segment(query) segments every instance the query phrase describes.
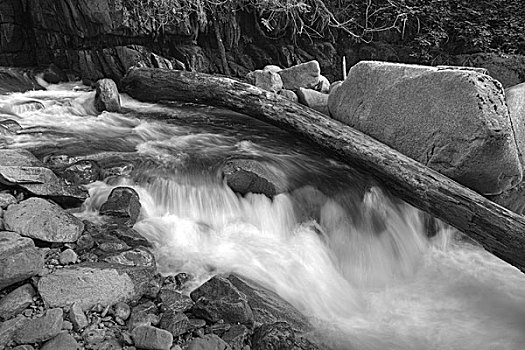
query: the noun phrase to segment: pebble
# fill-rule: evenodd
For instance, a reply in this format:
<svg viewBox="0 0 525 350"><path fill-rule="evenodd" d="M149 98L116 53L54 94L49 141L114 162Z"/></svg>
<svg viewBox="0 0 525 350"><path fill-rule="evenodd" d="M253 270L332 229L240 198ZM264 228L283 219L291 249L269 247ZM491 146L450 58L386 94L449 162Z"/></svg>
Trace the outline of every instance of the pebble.
<svg viewBox="0 0 525 350"><path fill-rule="evenodd" d="M60 253L59 258L60 263L64 265L73 264L77 262L78 261L78 257L76 253L71 249L67 249Z"/></svg>
<svg viewBox="0 0 525 350"><path fill-rule="evenodd" d="M75 303L71 306L69 314L70 319L73 324L75 330L78 331L88 326L88 320L82 309L78 303Z"/></svg>
<svg viewBox="0 0 525 350"><path fill-rule="evenodd" d="M73 329L73 325L70 321L64 320L66 321L63 321L62 329L65 330L71 330Z"/></svg>
<svg viewBox="0 0 525 350"><path fill-rule="evenodd" d="M173 341L173 337L171 333L165 330L150 326L145 325L134 328L132 332L132 337L134 341L136 347L141 348L153 350L169 350L171 347Z"/></svg>
<svg viewBox="0 0 525 350"><path fill-rule="evenodd" d="M129 305L123 302L118 302L113 306L114 314L117 317L125 321L126 320L130 317L131 311Z"/></svg>

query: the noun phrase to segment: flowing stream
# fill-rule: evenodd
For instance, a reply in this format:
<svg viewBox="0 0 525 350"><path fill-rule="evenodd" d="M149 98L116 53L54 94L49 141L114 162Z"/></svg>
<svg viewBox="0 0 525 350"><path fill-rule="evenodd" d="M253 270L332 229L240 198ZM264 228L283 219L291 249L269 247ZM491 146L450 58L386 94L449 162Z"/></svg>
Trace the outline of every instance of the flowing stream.
<svg viewBox="0 0 525 350"><path fill-rule="evenodd" d="M160 271L167 274L186 272L193 274L200 283L217 273L235 272L257 281L279 294L311 319L323 341L330 349L470 349L481 350L496 349L525 350L525 275L444 225L433 238L427 238L420 212L392 196L371 177L357 171L295 136L240 114L211 107L177 103L161 105L141 103L123 95L124 111L120 114L104 112L97 117L92 106L94 92L76 91L71 83L51 86L45 91L0 95L0 113L20 123L25 129L17 135L3 137L2 147L30 149L39 158L65 154L74 157L134 165L129 174L89 185L90 197L79 216L95 220L103 220L96 212L114 187L123 184L133 187L141 196L142 210L135 228L153 242ZM223 181L220 168L226 161L236 158L257 160L277 174L287 192L270 199L261 194L236 195Z"/></svg>

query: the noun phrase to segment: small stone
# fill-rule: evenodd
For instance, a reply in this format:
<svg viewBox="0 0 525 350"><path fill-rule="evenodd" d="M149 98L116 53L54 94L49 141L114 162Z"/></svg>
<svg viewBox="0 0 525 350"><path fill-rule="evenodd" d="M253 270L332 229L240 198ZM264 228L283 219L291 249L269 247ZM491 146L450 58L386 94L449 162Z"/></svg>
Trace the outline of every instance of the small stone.
<svg viewBox="0 0 525 350"><path fill-rule="evenodd" d="M168 331L175 337L187 333L192 328L188 318L184 313L176 312L172 310L168 310L168 311L164 313L160 321L160 328L164 329Z"/></svg>
<svg viewBox="0 0 525 350"><path fill-rule="evenodd" d="M88 326L89 322L81 307L79 303L74 303L71 307L69 312L69 316L75 330L78 331L83 329Z"/></svg>
<svg viewBox="0 0 525 350"><path fill-rule="evenodd" d="M189 319L190 325L191 323L192 328L201 328L206 326L206 321L202 319L198 319L193 318Z"/></svg>
<svg viewBox="0 0 525 350"><path fill-rule="evenodd" d="M185 312L191 309L194 303L190 297L172 289L168 287L162 287L160 293L160 299L164 308L166 309L170 309L176 312Z"/></svg>
<svg viewBox="0 0 525 350"><path fill-rule="evenodd" d="M88 234L82 234L84 235L80 236L76 243L79 250L84 251L91 249L94 245L94 240L92 236Z"/></svg>
<svg viewBox="0 0 525 350"><path fill-rule="evenodd" d="M132 250L126 251L116 254L104 257L103 261L110 263L130 266L149 267L156 267L154 255L146 248L142 247L139 247Z"/></svg>
<svg viewBox="0 0 525 350"><path fill-rule="evenodd" d="M171 333L165 330L150 326L139 326L132 330L132 337L134 341L135 346L139 348L147 349L152 350L169 350L171 346L173 341L173 337Z"/></svg>
<svg viewBox="0 0 525 350"><path fill-rule="evenodd" d="M242 325L234 325L223 335L222 339L226 342L231 346L232 350L242 350L245 344L250 337L250 333L248 328Z"/></svg>
<svg viewBox="0 0 525 350"><path fill-rule="evenodd" d="M16 198L12 195L9 193L0 193L0 208L5 209L10 205L12 204L16 204L17 202Z"/></svg>
<svg viewBox="0 0 525 350"><path fill-rule="evenodd" d="M79 347L79 345L73 336L66 331L62 332L53 338L48 341L42 346L41 350L77 350Z"/></svg>
<svg viewBox="0 0 525 350"><path fill-rule="evenodd" d="M297 95L300 103L318 111L326 115L329 115L328 104L328 94L319 92L312 89L299 88L297 91Z"/></svg>
<svg viewBox="0 0 525 350"><path fill-rule="evenodd" d="M170 349L171 350L182 350L182 348L178 345L177 344L173 345Z"/></svg>
<svg viewBox="0 0 525 350"><path fill-rule="evenodd" d="M18 330L23 325L26 320L22 315L17 317L13 318L1 323L0 324L0 349L12 341L14 335Z"/></svg>
<svg viewBox="0 0 525 350"><path fill-rule="evenodd" d="M113 307L113 312L115 316L125 321L126 320L130 317L131 311L129 305L123 302L117 302Z"/></svg>
<svg viewBox="0 0 525 350"><path fill-rule="evenodd" d="M101 169L97 162L92 160L82 160L75 163L64 169L61 175L68 183L76 185L86 185L101 179Z"/></svg>
<svg viewBox="0 0 525 350"><path fill-rule="evenodd" d="M44 261L40 251L35 247L34 243L31 239L23 237L14 232L0 231L0 290L12 284L26 279L36 275L43 269Z"/></svg>
<svg viewBox="0 0 525 350"><path fill-rule="evenodd" d="M131 315L128 321L128 329L132 330L137 327L143 325L157 325L160 321L159 317L155 313L157 312L157 308L153 302L150 301L143 304L141 304L133 308Z"/></svg>
<svg viewBox="0 0 525 350"><path fill-rule="evenodd" d="M64 265L73 264L77 262L78 261L78 257L74 250L70 249L67 249L60 253L59 258L60 263Z"/></svg>
<svg viewBox="0 0 525 350"><path fill-rule="evenodd" d="M35 295L35 291L31 284L26 284L22 286L17 288L11 292L0 299L0 319L6 320L20 313L33 302L33 298Z"/></svg>
<svg viewBox="0 0 525 350"><path fill-rule="evenodd" d="M82 337L86 343L91 344L98 344L105 340L106 332L104 329L100 329L94 328L96 329L91 329L87 328L82 334Z"/></svg>
<svg viewBox="0 0 525 350"><path fill-rule="evenodd" d="M287 99L296 103L298 103L299 100L297 94L293 91L287 89L283 89L279 92L279 96L280 95Z"/></svg>
<svg viewBox="0 0 525 350"><path fill-rule="evenodd" d="M70 331L68 330L73 330L73 325L70 321L64 320L63 322L62 329L65 330Z"/></svg>
<svg viewBox="0 0 525 350"><path fill-rule="evenodd" d="M59 308L49 309L44 316L33 319L27 319L15 333L13 338L17 344L21 344L34 343L48 340L59 334L62 329L63 317L63 310Z"/></svg>
<svg viewBox="0 0 525 350"><path fill-rule="evenodd" d="M274 72L267 70L258 70L250 72L246 76L247 80L253 85L265 90L276 93L280 91L283 87L283 82L280 75Z"/></svg>
<svg viewBox="0 0 525 350"><path fill-rule="evenodd" d="M186 349L189 350L231 350L230 346L215 334L208 334L201 338L196 338L189 342ZM289 349L284 347L279 349Z"/></svg>
<svg viewBox="0 0 525 350"><path fill-rule="evenodd" d="M306 88L313 88L319 84L320 78L320 67L317 61L313 60L308 62L296 65L282 70L276 73L281 76L284 88L291 90L296 90L301 87Z"/></svg>

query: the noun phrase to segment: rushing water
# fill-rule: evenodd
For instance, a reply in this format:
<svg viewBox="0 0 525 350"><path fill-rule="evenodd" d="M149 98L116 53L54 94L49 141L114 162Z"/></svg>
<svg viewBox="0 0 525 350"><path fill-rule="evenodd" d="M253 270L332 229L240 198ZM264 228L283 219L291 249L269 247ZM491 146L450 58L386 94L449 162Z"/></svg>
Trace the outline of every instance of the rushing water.
<svg viewBox="0 0 525 350"><path fill-rule="evenodd" d="M123 114L104 113L96 117L92 106L93 92L73 91L74 83L50 87L45 91L0 96L0 112L21 124L25 129L15 136L4 137L3 147L24 147L42 158L65 153L79 158L131 162L134 167L129 176L115 177L88 185L91 197L80 215L98 221L97 210L115 186L124 184L135 188L141 197L142 211L135 228L155 243L159 268L164 273L190 272L202 281L217 273L236 272L258 281L279 294L311 318L326 344L332 349L496 349L525 350L525 275L462 237L452 229L444 227L431 240L426 237L421 213L391 196L376 182L294 136L242 115L210 107L181 104L166 106L140 103L123 96ZM220 170L225 161L235 158L256 159L277 174L288 191L271 200L260 194L236 195L223 183Z"/></svg>

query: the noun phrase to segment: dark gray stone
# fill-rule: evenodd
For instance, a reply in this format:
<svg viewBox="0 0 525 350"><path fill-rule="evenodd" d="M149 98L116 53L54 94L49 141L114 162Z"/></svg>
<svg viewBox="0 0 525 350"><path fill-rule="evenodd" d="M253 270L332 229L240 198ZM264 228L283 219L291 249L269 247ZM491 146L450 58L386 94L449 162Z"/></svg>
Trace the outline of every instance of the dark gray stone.
<svg viewBox="0 0 525 350"><path fill-rule="evenodd" d="M160 321L160 328L164 329L168 331L175 337L182 335L193 329L193 328L188 318L185 314L180 312L176 312L172 310L168 310L168 311L164 313Z"/></svg>
<svg viewBox="0 0 525 350"><path fill-rule="evenodd" d="M190 341L187 346L186 350L231 350L230 346L224 341L215 334L208 334L201 338L196 338Z"/></svg>
<svg viewBox="0 0 525 350"><path fill-rule="evenodd" d="M223 335L222 339L229 344L232 350L243 350L244 346L248 343L248 339L250 338L250 332L248 328L243 325L234 325Z"/></svg>
<svg viewBox="0 0 525 350"><path fill-rule="evenodd" d="M295 332L291 326L285 322L275 322L277 323L264 324L256 329L252 338L252 349L255 350L301 350L319 350L320 348L315 344Z"/></svg>
<svg viewBox="0 0 525 350"><path fill-rule="evenodd" d="M286 186L270 167L255 160L243 159L229 160L223 167L222 172L228 186L234 191L243 195L250 193L261 193L270 198L278 194L286 191Z"/></svg>
<svg viewBox="0 0 525 350"><path fill-rule="evenodd" d="M60 175L67 181L65 182L75 185L86 185L101 179L101 168L96 161L90 160L81 160L67 167L62 171Z"/></svg>
<svg viewBox="0 0 525 350"><path fill-rule="evenodd" d="M141 207L139 195L132 188L126 187L116 187L111 192L106 202L100 207L100 214L103 215L111 216L117 219L121 219L124 223L130 226L134 225L140 212Z"/></svg>
<svg viewBox="0 0 525 350"><path fill-rule="evenodd" d="M239 323L244 324L249 326L253 324L254 320L254 316L250 307L244 294L240 293L236 287L227 279L219 276L215 276L191 293L191 298L196 302L191 312L197 317L202 318L212 323L217 323L220 319L232 324Z"/></svg>
<svg viewBox="0 0 525 350"><path fill-rule="evenodd" d="M161 288L159 297L162 302L163 308L172 310L176 312L185 312L191 309L194 304L193 300L191 298L172 288L166 286Z"/></svg>

